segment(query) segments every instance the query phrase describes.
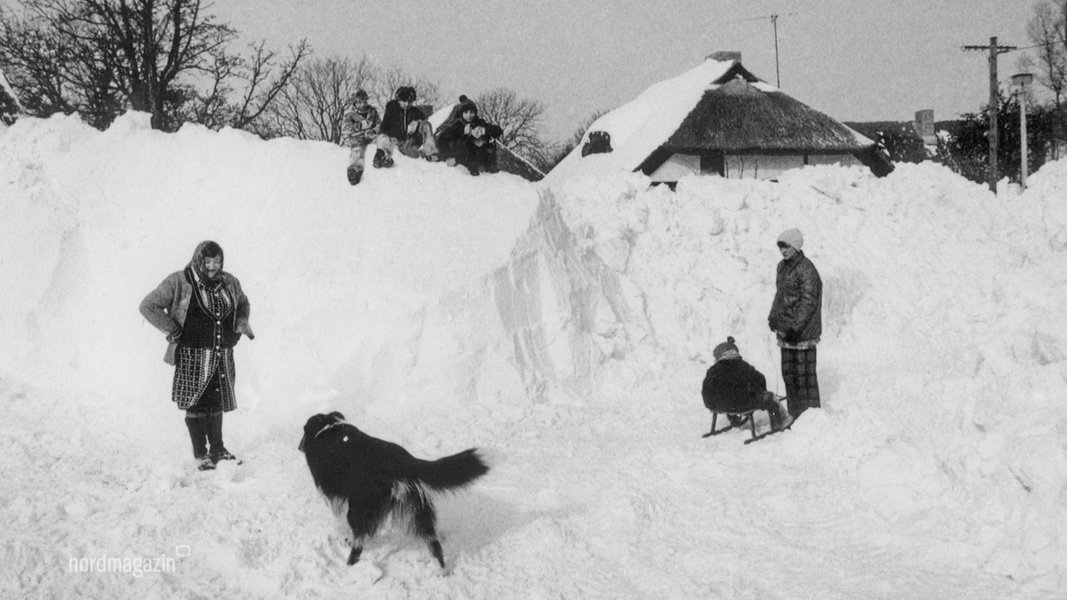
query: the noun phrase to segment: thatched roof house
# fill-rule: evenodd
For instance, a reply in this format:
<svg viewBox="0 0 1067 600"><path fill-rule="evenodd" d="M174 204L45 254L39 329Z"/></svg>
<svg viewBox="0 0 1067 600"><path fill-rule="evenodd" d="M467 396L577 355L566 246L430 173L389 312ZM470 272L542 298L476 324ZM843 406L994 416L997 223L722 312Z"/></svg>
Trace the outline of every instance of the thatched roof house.
<svg viewBox="0 0 1067 600"><path fill-rule="evenodd" d="M673 182L688 174L714 174L734 178L775 179L785 170L811 164L866 164L881 176L892 168L874 155L874 142L838 121L806 105L753 75L741 65L739 53L718 53L708 57L703 64L678 77L654 85L631 102L601 117L590 126L581 143L549 175L550 179L622 170L643 172L658 182Z"/></svg>

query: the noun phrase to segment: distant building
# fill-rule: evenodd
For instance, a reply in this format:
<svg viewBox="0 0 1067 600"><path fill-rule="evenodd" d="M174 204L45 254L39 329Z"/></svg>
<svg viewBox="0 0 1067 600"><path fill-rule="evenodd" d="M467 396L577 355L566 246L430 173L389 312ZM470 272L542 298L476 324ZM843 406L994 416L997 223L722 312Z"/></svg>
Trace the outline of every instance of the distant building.
<svg viewBox="0 0 1067 600"><path fill-rule="evenodd" d="M915 113L915 119L914 124L917 135L919 135L925 145L935 147L936 149L937 141L935 126L934 113L933 109L923 109Z"/></svg>
<svg viewBox="0 0 1067 600"><path fill-rule="evenodd" d="M549 173L548 180L616 171L641 171L657 182L672 183L690 174L715 174L730 178L775 179L789 169L818 164L866 165L879 176L889 173L893 167L876 154L874 142L848 126L800 102L750 73L741 63L740 52L721 52L710 55L701 65L677 77L652 85L634 100L600 117L589 127L580 144Z"/></svg>

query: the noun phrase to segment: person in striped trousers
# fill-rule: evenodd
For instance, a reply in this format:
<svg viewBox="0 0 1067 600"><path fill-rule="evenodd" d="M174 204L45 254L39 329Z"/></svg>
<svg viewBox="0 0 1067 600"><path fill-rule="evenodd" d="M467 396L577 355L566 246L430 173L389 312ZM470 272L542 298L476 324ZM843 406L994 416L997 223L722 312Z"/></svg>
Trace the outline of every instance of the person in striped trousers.
<svg viewBox="0 0 1067 600"><path fill-rule="evenodd" d="M817 357L816 348L822 332L821 325L822 281L814 265L803 253L804 238L798 229L788 229L779 236L777 243L782 259L777 266L776 292L768 319L769 328L775 332L781 352L781 368L786 390L788 412L794 419L809 408L821 407L817 374Z"/></svg>

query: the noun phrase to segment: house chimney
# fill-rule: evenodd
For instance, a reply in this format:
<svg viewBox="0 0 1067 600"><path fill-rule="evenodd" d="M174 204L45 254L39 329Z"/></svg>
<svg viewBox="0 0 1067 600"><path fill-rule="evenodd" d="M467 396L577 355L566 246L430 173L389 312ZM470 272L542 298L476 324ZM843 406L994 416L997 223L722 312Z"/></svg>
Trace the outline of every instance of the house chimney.
<svg viewBox="0 0 1067 600"><path fill-rule="evenodd" d="M741 62L741 51L716 51L706 56L706 60L714 60L722 62L732 61Z"/></svg>

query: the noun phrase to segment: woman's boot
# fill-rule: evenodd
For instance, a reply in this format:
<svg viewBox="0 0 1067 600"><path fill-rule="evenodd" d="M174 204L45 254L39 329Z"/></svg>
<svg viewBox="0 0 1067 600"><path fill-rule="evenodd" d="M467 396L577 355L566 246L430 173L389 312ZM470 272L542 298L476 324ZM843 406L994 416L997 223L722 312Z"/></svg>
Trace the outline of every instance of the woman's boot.
<svg viewBox="0 0 1067 600"><path fill-rule="evenodd" d="M207 434L210 445L210 460L216 463L223 460L237 460L235 456L226 449L223 440L222 428L223 416L223 412L213 412L208 415L207 422Z"/></svg>
<svg viewBox="0 0 1067 600"><path fill-rule="evenodd" d="M192 444L194 457L197 462L197 469L202 471L214 469L216 464L208 457L207 440L208 435L207 424L207 417L202 413L187 412L185 420Z"/></svg>

